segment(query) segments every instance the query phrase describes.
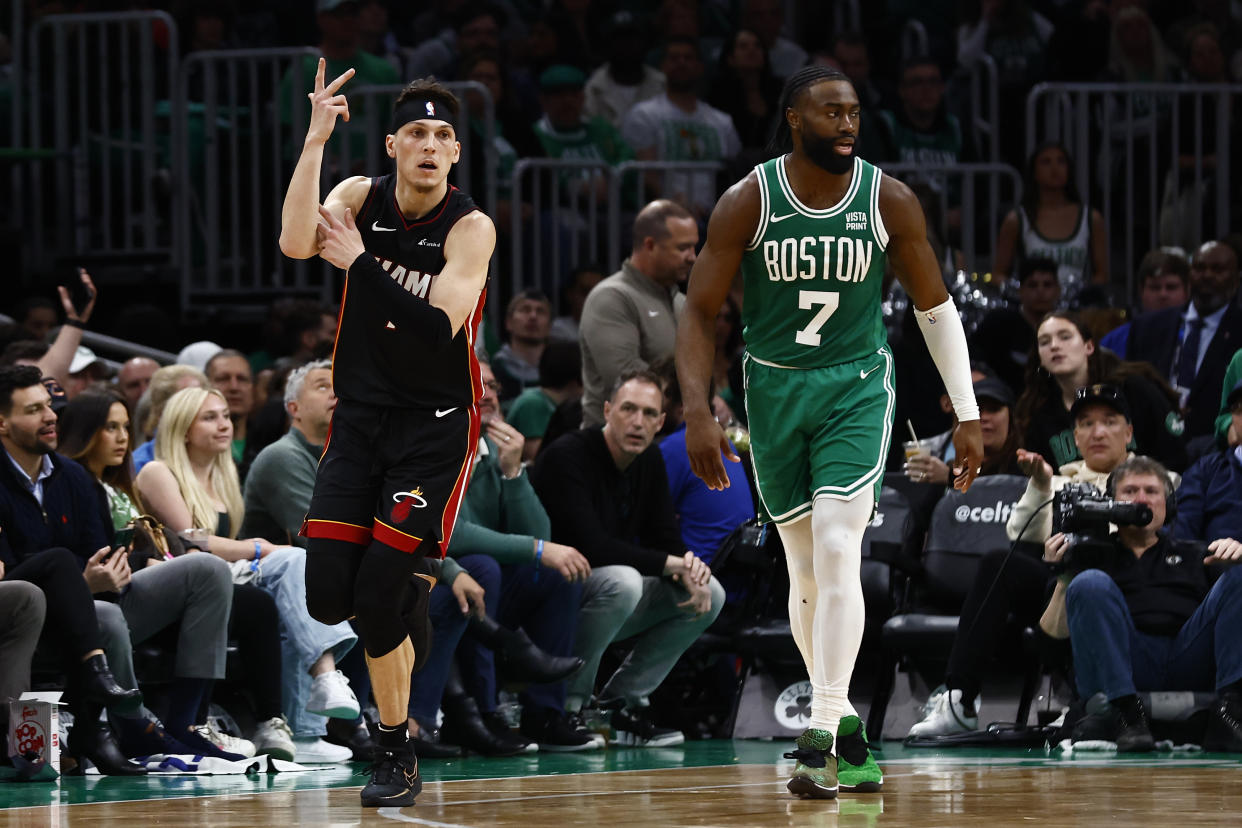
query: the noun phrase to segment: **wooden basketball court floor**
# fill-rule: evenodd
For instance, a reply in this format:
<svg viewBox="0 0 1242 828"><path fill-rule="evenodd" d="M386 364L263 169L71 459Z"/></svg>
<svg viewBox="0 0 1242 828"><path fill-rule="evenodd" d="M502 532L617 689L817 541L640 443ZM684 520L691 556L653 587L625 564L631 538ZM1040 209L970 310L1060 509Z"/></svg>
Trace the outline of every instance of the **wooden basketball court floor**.
<svg viewBox="0 0 1242 828"><path fill-rule="evenodd" d="M792 744L756 741L710 741L663 749L614 748L592 754L423 762L424 789L415 806L401 809L361 809L358 798L360 764L311 772L222 777L70 778L47 784L0 784L0 828L71 825L134 828L151 825L194 826L431 826L441 828L496 826L909 826L996 826L1041 824L1063 826L1242 825L1242 757L1216 754L1157 754L1123 759L1110 754L1066 758L1041 750L1001 749L913 750L888 742L880 758L887 774L883 794L844 794L835 801L795 800L784 788L791 762L780 757Z"/></svg>

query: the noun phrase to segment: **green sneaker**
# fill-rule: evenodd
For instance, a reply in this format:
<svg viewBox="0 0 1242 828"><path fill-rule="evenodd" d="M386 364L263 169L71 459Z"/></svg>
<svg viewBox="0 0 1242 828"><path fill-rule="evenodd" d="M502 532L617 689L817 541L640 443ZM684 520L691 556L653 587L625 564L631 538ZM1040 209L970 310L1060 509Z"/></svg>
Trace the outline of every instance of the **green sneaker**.
<svg viewBox="0 0 1242 828"><path fill-rule="evenodd" d="M866 733L860 718L856 716L847 716L841 720L837 734L838 774L840 791L861 793L868 792L877 792L882 789L883 777L882 772L868 747Z"/></svg>
<svg viewBox="0 0 1242 828"><path fill-rule="evenodd" d="M803 798L814 798L829 799L836 798L838 790L837 773L837 759L831 752L833 741L833 733L822 729L809 729L796 739L797 750L784 754L785 758L795 759L796 763L787 786L789 791Z"/></svg>

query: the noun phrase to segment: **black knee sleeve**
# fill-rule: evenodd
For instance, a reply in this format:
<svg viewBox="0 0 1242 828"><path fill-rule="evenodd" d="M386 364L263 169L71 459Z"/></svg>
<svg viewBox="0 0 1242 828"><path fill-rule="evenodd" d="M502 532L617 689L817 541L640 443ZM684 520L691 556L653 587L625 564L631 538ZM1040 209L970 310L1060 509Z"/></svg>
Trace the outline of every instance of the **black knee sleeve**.
<svg viewBox="0 0 1242 828"><path fill-rule="evenodd" d="M349 542L325 538L309 538L307 545L307 557L305 571L307 609L312 618L322 623L332 625L348 619L355 614L354 600L355 582L366 548Z"/></svg>
<svg viewBox="0 0 1242 828"><path fill-rule="evenodd" d="M416 660L421 660L428 650L430 641L430 625L427 619L428 595L432 584L424 578L415 577L416 573L438 577L439 562L427 560L417 553L407 553L374 541L363 558L354 585L354 605L356 609L356 625L367 652L373 659L382 656L399 646L408 635L415 648Z"/></svg>

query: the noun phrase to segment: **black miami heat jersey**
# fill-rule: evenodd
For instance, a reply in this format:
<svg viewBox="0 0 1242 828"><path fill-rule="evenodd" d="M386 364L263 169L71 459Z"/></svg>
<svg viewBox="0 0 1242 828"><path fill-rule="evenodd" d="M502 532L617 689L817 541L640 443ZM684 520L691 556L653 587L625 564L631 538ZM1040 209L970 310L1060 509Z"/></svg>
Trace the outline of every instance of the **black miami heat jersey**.
<svg viewBox="0 0 1242 828"><path fill-rule="evenodd" d="M343 399L374 405L411 408L442 408L473 405L482 395L482 381L472 347L486 298L486 288L481 293L474 310L446 350L430 354L410 326L415 325L362 278L347 276L333 361L334 391ZM355 220L366 248L393 281L422 301L427 301L432 285L445 266L444 245L450 231L459 219L477 209L472 199L451 184L444 198L425 217L407 221L396 202L396 177L392 174L372 179L370 191Z"/></svg>

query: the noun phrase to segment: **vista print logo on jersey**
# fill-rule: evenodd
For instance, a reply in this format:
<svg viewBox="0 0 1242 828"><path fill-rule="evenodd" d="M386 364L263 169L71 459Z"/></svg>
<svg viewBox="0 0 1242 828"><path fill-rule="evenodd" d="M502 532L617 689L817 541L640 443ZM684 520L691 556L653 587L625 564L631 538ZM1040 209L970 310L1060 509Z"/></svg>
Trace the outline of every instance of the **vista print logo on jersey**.
<svg viewBox="0 0 1242 828"><path fill-rule="evenodd" d="M422 494L421 487L417 487L411 491L394 493L392 499L396 503L392 511L392 518L395 523L400 523L407 519L412 509L417 508L424 508L428 505Z"/></svg>

